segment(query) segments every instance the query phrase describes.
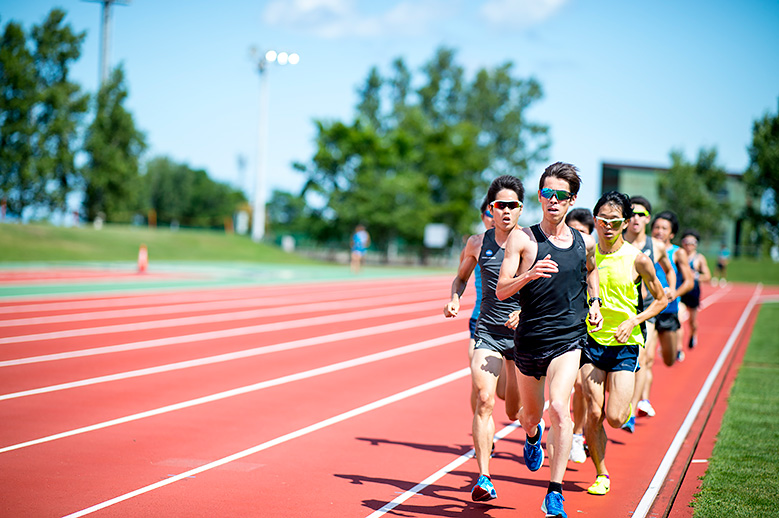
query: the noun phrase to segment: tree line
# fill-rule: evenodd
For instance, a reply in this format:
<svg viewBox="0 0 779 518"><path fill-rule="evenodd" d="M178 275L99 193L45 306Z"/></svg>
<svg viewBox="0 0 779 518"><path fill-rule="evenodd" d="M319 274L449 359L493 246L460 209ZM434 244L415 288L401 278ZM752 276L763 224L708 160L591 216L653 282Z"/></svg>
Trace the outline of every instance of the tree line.
<svg viewBox="0 0 779 518"><path fill-rule="evenodd" d="M89 221L99 218L109 222L126 223L153 210L159 223L177 222L186 226L220 227L245 200L243 193L224 184L212 181L204 172L159 156L142 165L142 156L147 147L146 138L125 106L128 95L127 81L122 67L117 67L95 95L90 95L69 77L71 65L79 59L86 32L77 33L65 21L66 13L54 8L40 25L34 25L28 34L19 22L9 21L0 36L0 196L7 215L21 217L26 209L48 214L67 211L68 197L75 194L82 199L79 215Z"/></svg>

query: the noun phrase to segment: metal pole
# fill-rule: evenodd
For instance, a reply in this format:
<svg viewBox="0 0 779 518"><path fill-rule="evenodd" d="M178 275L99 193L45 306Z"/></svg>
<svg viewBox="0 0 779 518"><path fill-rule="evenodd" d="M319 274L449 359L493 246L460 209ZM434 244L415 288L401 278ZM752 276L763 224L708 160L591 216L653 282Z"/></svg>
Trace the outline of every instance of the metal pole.
<svg viewBox="0 0 779 518"><path fill-rule="evenodd" d="M252 240L258 242L263 239L265 232L265 216L266 206L265 202L266 192L267 145L268 107L268 90L267 69L264 63L259 65L260 84L259 107L260 105L258 140L257 174L255 190L252 225Z"/></svg>
<svg viewBox="0 0 779 518"><path fill-rule="evenodd" d="M101 31L102 37L101 41L100 64L100 78L99 85L102 86L107 81L108 75L108 62L110 39L110 13L112 0L104 0L102 3L102 24Z"/></svg>

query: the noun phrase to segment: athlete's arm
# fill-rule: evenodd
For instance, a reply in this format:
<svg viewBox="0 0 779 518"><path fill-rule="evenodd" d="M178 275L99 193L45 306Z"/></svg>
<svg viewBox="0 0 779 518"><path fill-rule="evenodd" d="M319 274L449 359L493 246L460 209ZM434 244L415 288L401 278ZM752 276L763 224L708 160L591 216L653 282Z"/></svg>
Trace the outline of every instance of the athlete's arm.
<svg viewBox="0 0 779 518"><path fill-rule="evenodd" d="M586 247L586 262L588 273L587 272L588 299L599 297L599 277L595 255L597 245L593 237L589 235L582 234ZM592 327L591 331L597 331L601 329L603 324L603 318L600 311L600 300L596 300L589 306L588 321Z"/></svg>
<svg viewBox="0 0 779 518"><path fill-rule="evenodd" d="M655 257L658 258L656 262L661 266L665 273L668 284L668 288L664 290L669 303L676 298L676 273L670 260L667 253L667 248L664 243L655 238L651 238L654 246L655 246Z"/></svg>
<svg viewBox="0 0 779 518"><path fill-rule="evenodd" d="M678 248L674 254L674 259L676 263L683 280L683 283L677 288L676 295L679 296L691 291L694 286L694 277L689 264L689 257L687 253L683 248Z"/></svg>
<svg viewBox="0 0 779 518"><path fill-rule="evenodd" d="M450 300L445 306L443 311L446 317L453 317L458 314L460 305L460 299L467 285L469 279L478 262L478 254L480 250L483 236L481 235L473 235L468 240L464 248L461 253L460 262L457 273L452 283L451 289Z"/></svg>
<svg viewBox="0 0 779 518"><path fill-rule="evenodd" d="M654 298L652 302L645 310L633 317L620 323L615 333L616 340L621 343L626 343L632 333L634 327L657 315L666 307L668 302L664 294L664 290L662 284L656 275L654 265L647 255L639 254L636 258L634 265L637 274Z"/></svg>
<svg viewBox="0 0 779 518"><path fill-rule="evenodd" d="M558 271L557 263L550 259L550 255L536 262L533 267L517 276L523 252L530 243L530 239L523 228L511 230L504 248L505 252L498 279L496 290L497 299L504 300L516 293L529 282L535 279L543 277L549 277Z"/></svg>
<svg viewBox="0 0 779 518"><path fill-rule="evenodd" d="M699 273L700 271L699 279L699 283L711 281L711 273L707 263L707 261L704 255L698 252L697 257L699 261Z"/></svg>

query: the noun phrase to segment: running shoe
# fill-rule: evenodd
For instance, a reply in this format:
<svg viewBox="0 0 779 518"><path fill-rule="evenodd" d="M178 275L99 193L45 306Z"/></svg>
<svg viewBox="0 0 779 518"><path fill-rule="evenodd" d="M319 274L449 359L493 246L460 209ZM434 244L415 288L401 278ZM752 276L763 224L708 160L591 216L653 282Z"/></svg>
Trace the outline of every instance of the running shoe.
<svg viewBox="0 0 779 518"><path fill-rule="evenodd" d="M651 405L650 401L645 399L646 400L640 400L637 405L637 415L640 417L653 417L657 414L655 410Z"/></svg>
<svg viewBox="0 0 779 518"><path fill-rule="evenodd" d="M695 336L691 336L689 340L688 347L690 349L692 349L697 346L697 337Z"/></svg>
<svg viewBox="0 0 779 518"><path fill-rule="evenodd" d="M564 510L563 505L564 498L560 492L552 492L547 494L541 507L542 511L546 513L545 517L562 518L567 518L567 515Z"/></svg>
<svg viewBox="0 0 779 518"><path fill-rule="evenodd" d="M569 455L569 460L578 463L584 463L587 457L584 446L584 436L581 434L573 434L573 437L571 451Z"/></svg>
<svg viewBox="0 0 779 518"><path fill-rule="evenodd" d="M588 492L589 494L602 496L607 494L610 489L610 478L606 475L599 475L596 479L595 483L588 488Z"/></svg>
<svg viewBox="0 0 779 518"><path fill-rule="evenodd" d="M497 498L497 493L489 477L481 474L475 486L473 487L471 496L473 501L480 502L488 501Z"/></svg>
<svg viewBox="0 0 779 518"><path fill-rule="evenodd" d="M685 359L685 353L681 349L677 351L676 361L679 362L683 362Z"/></svg>
<svg viewBox="0 0 779 518"><path fill-rule="evenodd" d="M627 421L621 426L622 429L627 431L631 433L635 433L635 416L631 415Z"/></svg>
<svg viewBox="0 0 779 518"><path fill-rule="evenodd" d="M530 471L536 471L540 469L543 463L544 457L544 453L541 442L545 425L544 421L542 418L537 426L538 430L537 437L538 440L533 444L526 438L524 449L524 462Z"/></svg>

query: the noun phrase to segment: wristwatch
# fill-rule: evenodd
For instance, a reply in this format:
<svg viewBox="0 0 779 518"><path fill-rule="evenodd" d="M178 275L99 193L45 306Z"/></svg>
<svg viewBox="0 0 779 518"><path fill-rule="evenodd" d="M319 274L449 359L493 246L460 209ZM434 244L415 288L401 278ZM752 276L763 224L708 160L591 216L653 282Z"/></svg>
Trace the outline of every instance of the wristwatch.
<svg viewBox="0 0 779 518"><path fill-rule="evenodd" d="M594 301L597 301L601 307L602 305L602 299L599 297L591 297L588 302L589 307L590 306L592 305Z"/></svg>

